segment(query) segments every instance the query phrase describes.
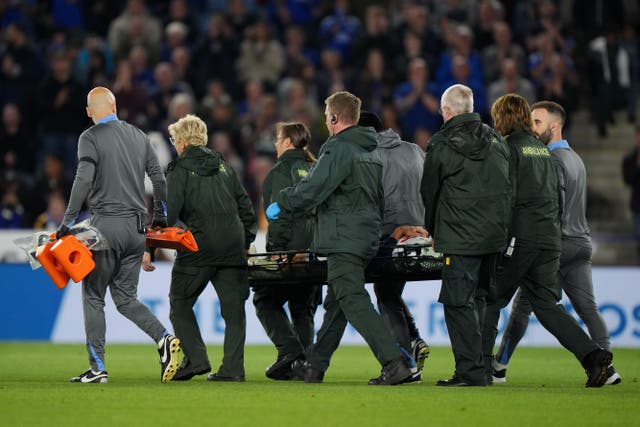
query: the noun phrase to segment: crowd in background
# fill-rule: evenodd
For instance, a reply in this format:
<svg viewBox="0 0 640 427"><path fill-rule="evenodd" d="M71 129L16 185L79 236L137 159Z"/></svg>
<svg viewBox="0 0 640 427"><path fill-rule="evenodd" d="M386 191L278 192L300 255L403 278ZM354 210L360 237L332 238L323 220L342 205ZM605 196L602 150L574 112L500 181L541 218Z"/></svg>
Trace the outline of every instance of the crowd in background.
<svg viewBox="0 0 640 427"><path fill-rule="evenodd" d="M604 0L445 0L439 1L257 0L0 0L0 103L3 117L0 126L0 228L56 228L62 221L76 166L78 135L91 124L85 113L86 92L94 86L108 86L117 97L118 117L146 130L163 166L177 155L168 140L167 126L190 112L199 116L208 124L210 147L222 153L241 178L259 213L263 211L260 198L262 182L275 161L275 124L280 121L302 121L310 127L313 139L310 149L316 153L327 135L324 125L324 98L338 90L348 90L363 99L363 108L379 114L386 128L396 129L404 139L425 148L429 138L442 125L439 102L444 89L459 82L473 89L476 110L488 121L491 103L504 93L517 92L531 102L542 99L555 101L566 107L570 126L571 113L584 101L589 104L600 135L605 136L615 108L625 108L629 122L636 121L638 73L638 5L635 1Z"/></svg>

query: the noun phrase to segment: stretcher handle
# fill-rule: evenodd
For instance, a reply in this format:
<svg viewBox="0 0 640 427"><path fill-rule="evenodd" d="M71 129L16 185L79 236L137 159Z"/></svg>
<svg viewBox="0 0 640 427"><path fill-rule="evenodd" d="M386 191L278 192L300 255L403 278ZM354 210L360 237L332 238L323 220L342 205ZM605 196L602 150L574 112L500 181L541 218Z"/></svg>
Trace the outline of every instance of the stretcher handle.
<svg viewBox="0 0 640 427"><path fill-rule="evenodd" d="M166 228L180 228L180 231L177 231L176 234L183 234L187 232L188 228L184 225L182 226L163 227L155 226L157 227L152 227L151 229L156 232L163 233L167 231Z"/></svg>
<svg viewBox="0 0 640 427"><path fill-rule="evenodd" d="M285 251L278 251L259 253L254 253L248 254L247 253L248 257L269 257L275 255L285 255L306 254L310 254L312 253L308 250L289 250Z"/></svg>

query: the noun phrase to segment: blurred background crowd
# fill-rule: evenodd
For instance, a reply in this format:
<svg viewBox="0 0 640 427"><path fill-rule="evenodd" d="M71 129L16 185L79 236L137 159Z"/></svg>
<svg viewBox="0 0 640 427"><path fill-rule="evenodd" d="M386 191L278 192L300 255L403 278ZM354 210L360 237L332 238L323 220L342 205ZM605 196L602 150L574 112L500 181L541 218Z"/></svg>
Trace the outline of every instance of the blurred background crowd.
<svg viewBox="0 0 640 427"><path fill-rule="evenodd" d="M61 222L77 162L77 136L91 124L85 113L86 92L94 86L107 86L117 96L118 116L147 132L163 166L176 155L168 139L167 126L188 113L196 114L208 123L210 147L222 153L238 173L260 214L261 183L275 160L275 122L298 120L309 125L313 136L312 150L316 152L327 135L324 123L324 98L338 90L350 90L363 100L363 108L378 113L386 127L396 129L404 139L425 148L429 138L443 123L438 111L440 95L450 85L461 82L474 90L475 108L488 122L491 103L504 93L517 92L531 102L542 99L555 100L566 108L571 126L573 111L586 107L600 137L606 137L617 109L629 123L636 120L638 73L638 1L615 0L451 0L401 1L297 0L0 0L0 147L1 173L0 228L55 228Z"/></svg>

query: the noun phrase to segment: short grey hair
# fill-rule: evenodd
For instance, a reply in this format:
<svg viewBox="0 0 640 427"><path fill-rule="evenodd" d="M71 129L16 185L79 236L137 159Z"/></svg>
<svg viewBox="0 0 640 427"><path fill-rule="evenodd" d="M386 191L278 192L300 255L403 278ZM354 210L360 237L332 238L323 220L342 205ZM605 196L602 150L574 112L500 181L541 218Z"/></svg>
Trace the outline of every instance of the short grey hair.
<svg viewBox="0 0 640 427"><path fill-rule="evenodd" d="M461 84L456 84L446 89L441 98L441 108L449 107L455 115L473 112L474 107L473 92L469 87Z"/></svg>

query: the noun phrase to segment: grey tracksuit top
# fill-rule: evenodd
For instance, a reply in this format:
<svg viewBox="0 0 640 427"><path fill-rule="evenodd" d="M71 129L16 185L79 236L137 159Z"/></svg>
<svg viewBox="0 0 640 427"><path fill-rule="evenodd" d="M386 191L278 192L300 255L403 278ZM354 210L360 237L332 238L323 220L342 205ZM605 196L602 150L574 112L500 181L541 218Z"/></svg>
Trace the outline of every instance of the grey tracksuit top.
<svg viewBox="0 0 640 427"><path fill-rule="evenodd" d="M64 219L64 224L70 225L78 215L84 201L89 195L88 204L93 215L129 217L139 213L146 213L144 180L146 171L152 181L156 211L160 209L161 201L166 200L166 191L164 175L147 136L142 131L126 122L115 119L96 124L83 132L80 136L78 146L78 156L79 162L68 207Z"/></svg>
<svg viewBox="0 0 640 427"><path fill-rule="evenodd" d="M420 193L420 188L425 154L417 145L401 140L400 136L391 128L377 133L377 150L380 154L383 165L382 183L384 195L384 205L383 236L390 235L398 225L424 225L425 210Z"/></svg>
<svg viewBox="0 0 640 427"><path fill-rule="evenodd" d="M561 224L563 238L576 238L590 241L590 230L585 216L586 209L587 183L585 167L581 158L568 144L565 140L550 143L548 146L557 171L560 189L562 213Z"/></svg>

